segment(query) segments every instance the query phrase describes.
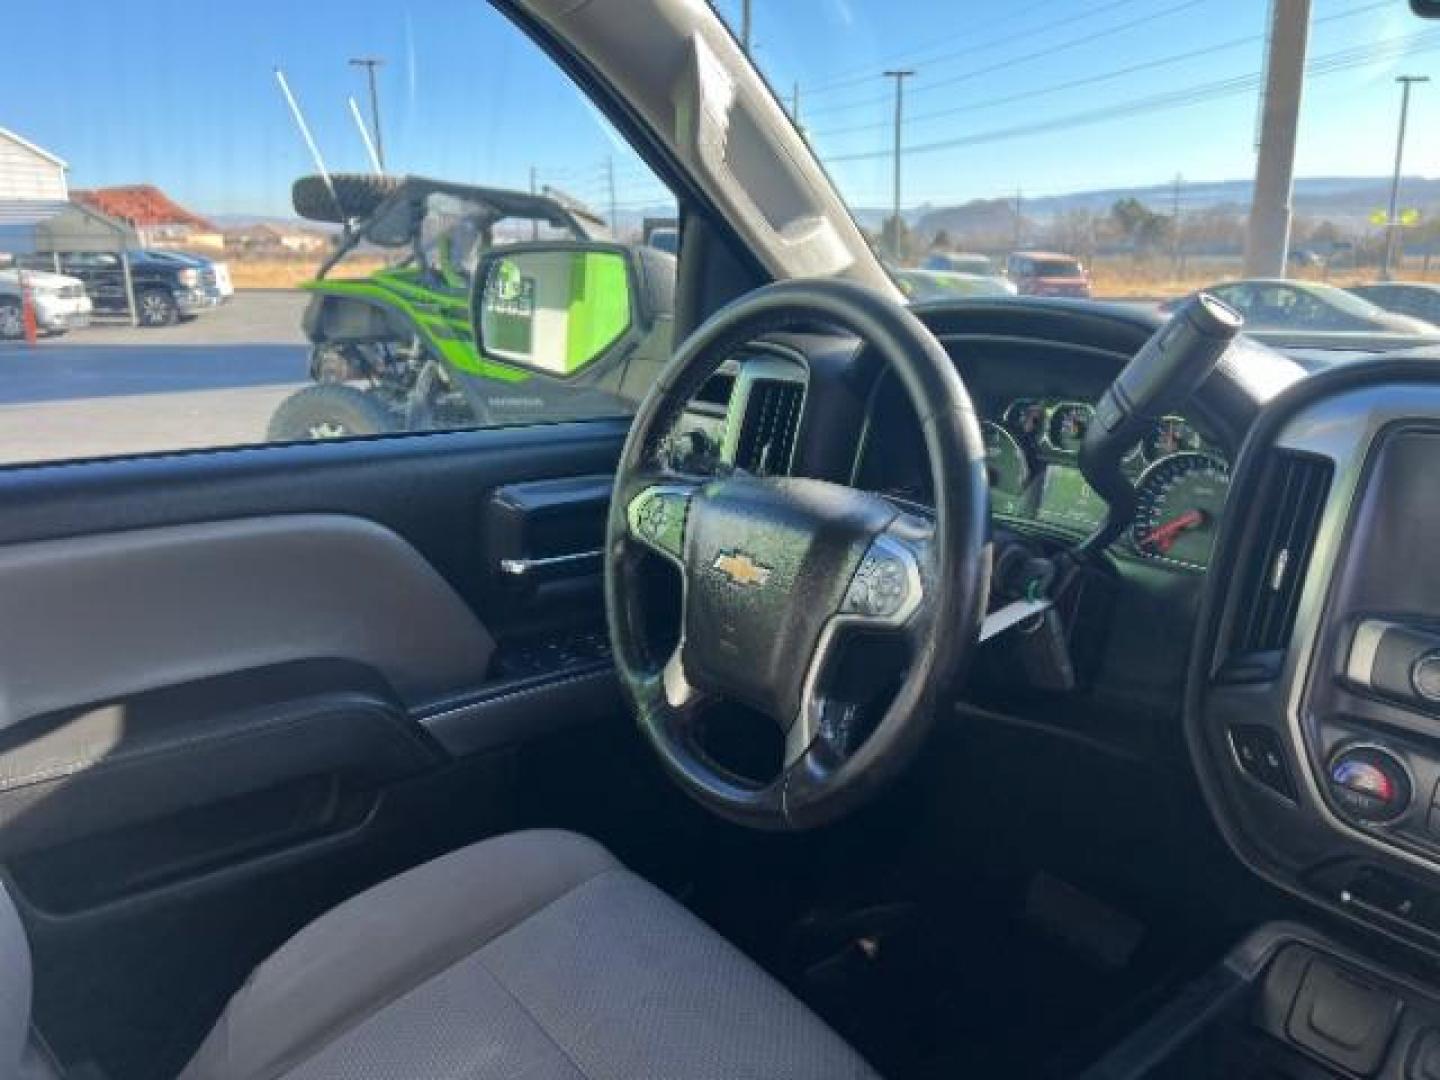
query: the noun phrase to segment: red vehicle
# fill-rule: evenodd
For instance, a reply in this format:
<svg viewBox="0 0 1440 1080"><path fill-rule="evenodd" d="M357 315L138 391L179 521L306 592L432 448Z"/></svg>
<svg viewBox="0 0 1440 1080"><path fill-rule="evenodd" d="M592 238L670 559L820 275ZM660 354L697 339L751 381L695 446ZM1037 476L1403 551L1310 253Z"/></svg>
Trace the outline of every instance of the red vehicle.
<svg viewBox="0 0 1440 1080"><path fill-rule="evenodd" d="M1090 278L1082 263L1074 257L1065 254L1039 251L1012 252L1007 261L1006 273L1021 295L1076 297L1089 298L1091 294Z"/></svg>

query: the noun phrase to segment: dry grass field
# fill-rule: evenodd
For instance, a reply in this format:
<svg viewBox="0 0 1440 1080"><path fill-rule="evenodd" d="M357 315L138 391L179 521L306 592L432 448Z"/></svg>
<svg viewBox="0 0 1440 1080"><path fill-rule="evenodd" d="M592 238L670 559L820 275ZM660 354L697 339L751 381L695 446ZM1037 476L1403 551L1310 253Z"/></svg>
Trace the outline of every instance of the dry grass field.
<svg viewBox="0 0 1440 1080"><path fill-rule="evenodd" d="M1169 263L1137 264L1128 258L1108 259L1101 258L1090 265L1094 295L1101 297L1165 297L1182 295L1206 286L1243 276L1239 261L1225 260L1188 261L1181 274L1176 274ZM1293 268L1287 276L1301 280L1324 281L1340 286L1372 282L1378 279L1377 267L1338 268L1326 273L1319 268ZM1433 259L1427 275L1420 258L1407 261L1394 275L1397 280L1440 282L1440 259Z"/></svg>
<svg viewBox="0 0 1440 1080"><path fill-rule="evenodd" d="M1164 297L1181 295L1210 284L1242 276L1238 260L1188 260L1181 274L1176 274L1167 259L1138 264L1127 257L1097 259L1090 265L1094 295L1101 297ZM271 256L249 258L231 256L228 260L234 285L239 289L290 289L312 279L321 261L314 256L292 257ZM1325 280L1341 286L1376 280L1377 274L1375 267L1336 269L1327 275L1317 268L1294 269L1290 276L1308 280ZM1409 259L1396 277L1404 280L1440 282L1440 259L1433 260L1427 275L1419 258ZM343 277L362 277L370 274L384 265L383 259L351 256L342 263Z"/></svg>
<svg viewBox="0 0 1440 1080"><path fill-rule="evenodd" d="M253 258L228 256L227 260L236 289L265 289L292 288L312 279L321 262L317 256L291 257L274 256ZM351 257L342 263L342 275L348 277L363 277L384 266L384 261L377 258Z"/></svg>

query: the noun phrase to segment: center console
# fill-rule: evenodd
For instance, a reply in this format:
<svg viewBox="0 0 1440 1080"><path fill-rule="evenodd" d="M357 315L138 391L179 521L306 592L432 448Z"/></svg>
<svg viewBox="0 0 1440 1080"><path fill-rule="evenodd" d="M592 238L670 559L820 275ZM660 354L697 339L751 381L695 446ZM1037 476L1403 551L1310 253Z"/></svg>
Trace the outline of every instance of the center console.
<svg viewBox="0 0 1440 1080"><path fill-rule="evenodd" d="M1108 1057L1099 1076L1434 1077L1440 1080L1440 678L1440 377L1432 361L1377 360L1325 372L1295 384L1263 412L1236 464L1228 517L1218 541L1187 683L1186 737L1206 799L1231 848L1252 870L1352 937L1346 949L1297 927L1268 928L1230 955L1150 1037L1137 1058Z"/></svg>
<svg viewBox="0 0 1440 1080"><path fill-rule="evenodd" d="M1440 997L1402 969L1387 966L1298 925L1276 924L1262 927L1082 1075L1082 1080L1179 1080L1198 1077L1224 1077L1228 1080L1323 1080L1370 1076L1382 1080L1440 1080Z"/></svg>

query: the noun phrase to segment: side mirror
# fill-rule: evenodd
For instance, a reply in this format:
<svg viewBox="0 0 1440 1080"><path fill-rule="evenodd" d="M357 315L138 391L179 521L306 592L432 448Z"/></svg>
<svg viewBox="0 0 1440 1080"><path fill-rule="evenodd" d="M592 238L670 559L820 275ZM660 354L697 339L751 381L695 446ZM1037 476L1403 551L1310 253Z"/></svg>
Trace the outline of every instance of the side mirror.
<svg viewBox="0 0 1440 1080"><path fill-rule="evenodd" d="M562 380L576 378L644 327L646 321L634 252L622 245L565 241L509 244L486 252L476 269L472 287L471 308L477 346L482 356L528 372Z"/></svg>

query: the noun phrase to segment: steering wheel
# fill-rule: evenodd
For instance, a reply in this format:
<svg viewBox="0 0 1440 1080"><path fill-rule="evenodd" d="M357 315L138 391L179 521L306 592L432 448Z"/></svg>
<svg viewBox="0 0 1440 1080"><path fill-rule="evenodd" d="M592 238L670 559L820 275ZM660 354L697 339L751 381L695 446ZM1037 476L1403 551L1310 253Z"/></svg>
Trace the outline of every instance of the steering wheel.
<svg viewBox="0 0 1440 1080"><path fill-rule="evenodd" d="M606 608L617 671L643 731L671 778L702 804L732 821L761 828L800 829L827 823L857 807L899 773L924 741L942 699L978 642L989 586L988 495L982 436L967 391L942 345L910 311L876 292L853 283L819 279L777 283L751 292L715 314L681 345L638 408L617 469L605 547ZM690 399L727 358L762 335L818 324L847 331L898 375L920 422L933 482L934 516L920 516L876 494L812 478L758 478L739 472L713 479L681 476L666 467L661 445ZM746 778L716 761L701 744L702 715L718 698L744 704L774 719L784 736L783 764L770 781ZM889 634L902 642L906 660L879 719L857 740L855 708L833 693L843 643L857 632ZM647 555L660 555L679 569L683 583L679 644L664 658L650 644L642 571Z"/></svg>

